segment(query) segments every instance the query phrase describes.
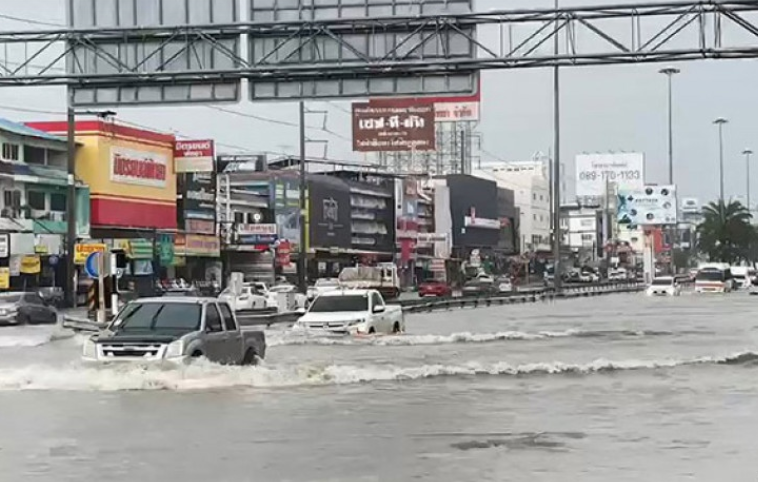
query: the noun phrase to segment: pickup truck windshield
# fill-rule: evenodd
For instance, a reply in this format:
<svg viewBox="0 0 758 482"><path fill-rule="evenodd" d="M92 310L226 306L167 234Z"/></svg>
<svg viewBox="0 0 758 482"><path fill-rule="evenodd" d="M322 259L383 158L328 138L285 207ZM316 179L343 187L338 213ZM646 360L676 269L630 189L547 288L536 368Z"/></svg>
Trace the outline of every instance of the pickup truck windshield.
<svg viewBox="0 0 758 482"><path fill-rule="evenodd" d="M332 312L362 312L368 310L368 297L363 295L349 295L347 296L322 296L317 298L310 308L309 312L315 313Z"/></svg>
<svg viewBox="0 0 758 482"><path fill-rule="evenodd" d="M725 277L725 273L721 271L715 270L701 270L696 276L696 281L724 281Z"/></svg>
<svg viewBox="0 0 758 482"><path fill-rule="evenodd" d="M115 320L113 326L122 331L174 331L189 332L199 330L201 317L201 305L194 303L135 303L126 307L117 320Z"/></svg>

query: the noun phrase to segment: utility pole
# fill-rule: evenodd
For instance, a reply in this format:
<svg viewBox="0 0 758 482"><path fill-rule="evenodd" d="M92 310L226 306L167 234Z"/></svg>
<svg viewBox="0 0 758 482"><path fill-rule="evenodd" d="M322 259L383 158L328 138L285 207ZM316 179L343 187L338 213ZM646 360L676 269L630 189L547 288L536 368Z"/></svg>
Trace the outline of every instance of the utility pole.
<svg viewBox="0 0 758 482"><path fill-rule="evenodd" d="M674 186L674 170L673 147L673 84L672 79L675 74L681 73L679 69L672 67L668 67L660 70L659 72L667 76L668 84L668 174L668 184ZM674 249L678 227L676 223L669 231L669 242L671 247L670 252L670 268L672 276L676 274L676 267L674 257Z"/></svg>
<svg viewBox="0 0 758 482"><path fill-rule="evenodd" d="M306 223L307 219L306 204L306 184L307 180L306 175L306 136L305 113L305 104L302 99L299 104L300 155L299 178L299 193L300 197L299 204L300 237L298 259L298 284L300 292L304 294L307 292L307 277L306 273L307 265L307 248L306 244L307 234L307 228Z"/></svg>
<svg viewBox="0 0 758 482"><path fill-rule="evenodd" d="M562 283L561 274L561 244L562 238L560 218L560 178L561 174L560 153L560 73L558 65L553 67L553 89L554 111L554 151L552 188L553 190L552 202L553 214L553 227L554 286L555 292L560 292ZM558 0L555 0L555 13L554 52L557 56L559 49L559 31L560 25L558 12L559 4Z"/></svg>
<svg viewBox="0 0 758 482"><path fill-rule="evenodd" d="M74 259L77 234L76 203L76 151L74 97L75 93L74 89L69 86L67 90L67 201L66 209L67 213L66 261L65 280L64 284L66 305L71 308L76 307L77 288L76 271Z"/></svg>

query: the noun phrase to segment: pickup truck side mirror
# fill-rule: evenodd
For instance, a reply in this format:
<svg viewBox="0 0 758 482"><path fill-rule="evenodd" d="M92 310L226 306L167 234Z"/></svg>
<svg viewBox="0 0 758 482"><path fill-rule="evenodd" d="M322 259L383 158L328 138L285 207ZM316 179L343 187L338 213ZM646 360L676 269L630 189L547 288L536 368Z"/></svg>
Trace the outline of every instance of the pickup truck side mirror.
<svg viewBox="0 0 758 482"><path fill-rule="evenodd" d="M375 305L373 309L373 313L381 313L385 311L385 306L381 305Z"/></svg>
<svg viewBox="0 0 758 482"><path fill-rule="evenodd" d="M295 312L298 314L303 315L305 314L307 310L303 307L300 307L295 310Z"/></svg>

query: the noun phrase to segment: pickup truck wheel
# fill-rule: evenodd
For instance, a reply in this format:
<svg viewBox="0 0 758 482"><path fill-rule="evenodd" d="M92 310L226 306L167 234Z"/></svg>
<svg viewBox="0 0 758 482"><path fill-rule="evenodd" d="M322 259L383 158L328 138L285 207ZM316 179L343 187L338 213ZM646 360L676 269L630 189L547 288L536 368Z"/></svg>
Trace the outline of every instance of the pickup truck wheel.
<svg viewBox="0 0 758 482"><path fill-rule="evenodd" d="M200 358L204 356L202 352L198 350L197 350L193 352L191 356L193 358Z"/></svg>
<svg viewBox="0 0 758 482"><path fill-rule="evenodd" d="M371 327L368 332L368 334L375 334L375 330L374 327Z"/></svg>
<svg viewBox="0 0 758 482"><path fill-rule="evenodd" d="M242 361L242 365L251 366L258 365L260 359L257 355L254 349L249 348L246 352L244 357Z"/></svg>
<svg viewBox="0 0 758 482"><path fill-rule="evenodd" d="M392 330L393 334L397 334L401 333L401 328L399 322L395 322Z"/></svg>

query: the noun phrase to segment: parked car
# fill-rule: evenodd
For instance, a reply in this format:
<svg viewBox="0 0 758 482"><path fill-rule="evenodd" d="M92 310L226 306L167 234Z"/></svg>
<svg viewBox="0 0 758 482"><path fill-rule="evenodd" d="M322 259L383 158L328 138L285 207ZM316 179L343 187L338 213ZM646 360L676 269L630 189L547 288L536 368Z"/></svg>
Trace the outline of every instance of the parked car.
<svg viewBox="0 0 758 482"><path fill-rule="evenodd" d="M299 292L297 286L290 284L282 284L271 287L268 291L267 296L266 307L272 309L276 308L280 311L293 311L298 308L304 308L307 303L307 295L303 294ZM279 293L283 294L292 293L292 305L285 307L279 307Z"/></svg>
<svg viewBox="0 0 758 482"><path fill-rule="evenodd" d="M495 294L497 291L497 287L493 282L483 281L478 279L474 279L465 283L462 289L463 296L483 296Z"/></svg>
<svg viewBox="0 0 758 482"><path fill-rule="evenodd" d="M338 278L320 278L315 281L313 286L308 289L307 293L307 297L309 301L311 301L321 294L325 292L334 290L340 288L340 283Z"/></svg>
<svg viewBox="0 0 758 482"><path fill-rule="evenodd" d="M0 325L46 324L55 324L57 320L58 311L44 299L40 293L26 292L7 292L5 293L0 293Z"/></svg>
<svg viewBox="0 0 758 482"><path fill-rule="evenodd" d="M234 311L253 310L263 310L267 308L267 297L257 291L252 284L244 284L239 293L235 293L231 287L226 288L219 296L219 300L223 301L229 304Z"/></svg>
<svg viewBox="0 0 758 482"><path fill-rule="evenodd" d="M647 289L646 294L649 296L657 296L661 295L666 296L679 296L681 293L681 287L676 278L668 276L660 277L655 278Z"/></svg>
<svg viewBox="0 0 758 482"><path fill-rule="evenodd" d="M442 281L429 280L420 284L418 290L419 297L448 297L452 296L452 287L448 284Z"/></svg>
<svg viewBox="0 0 758 482"><path fill-rule="evenodd" d="M350 335L384 333L399 333L405 331L405 323L404 316L401 306L386 304L380 292L374 289L354 289L327 292L318 296L310 306L293 326L293 331L322 332L333 334L346 334Z"/></svg>
<svg viewBox="0 0 758 482"><path fill-rule="evenodd" d="M138 299L127 304L114 321L104 330L91 336L83 345L82 358L88 362L157 362L184 363L196 358L204 357L213 362L238 365L252 365L264 358L266 349L265 335L263 331L240 331L235 315L228 303L212 298L168 297Z"/></svg>
<svg viewBox="0 0 758 482"><path fill-rule="evenodd" d="M515 291L513 283L509 277L502 277L497 279L496 283L497 285L497 289L499 293L510 293Z"/></svg>

